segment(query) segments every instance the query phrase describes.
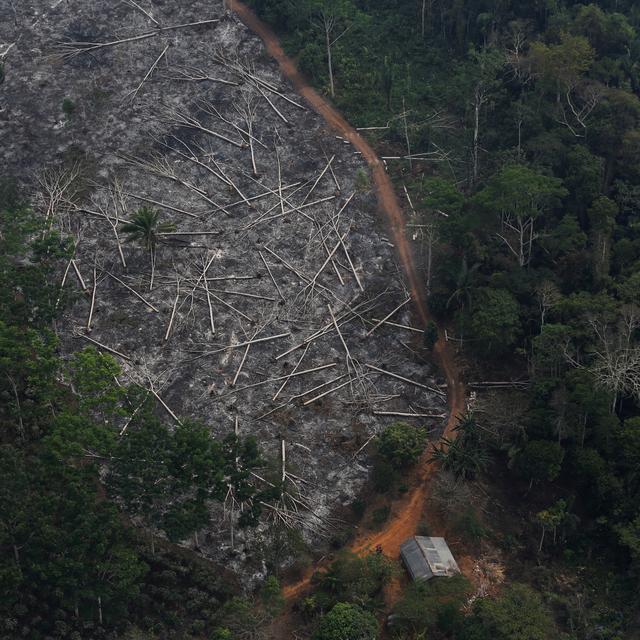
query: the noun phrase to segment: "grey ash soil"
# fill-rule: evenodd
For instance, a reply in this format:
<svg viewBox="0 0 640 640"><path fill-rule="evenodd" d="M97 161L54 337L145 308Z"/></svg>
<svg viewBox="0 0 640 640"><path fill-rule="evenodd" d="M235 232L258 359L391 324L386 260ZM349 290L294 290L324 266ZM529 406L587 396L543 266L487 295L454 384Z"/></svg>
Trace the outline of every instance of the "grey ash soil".
<svg viewBox="0 0 640 640"><path fill-rule="evenodd" d="M5 81L0 87L0 135L4 173L18 177L28 188L38 206L47 206L38 181L46 170L54 174L81 162L85 186L74 207L59 205L52 223L77 239L76 262L90 292L95 263L98 279L91 338L122 353L123 382L152 383L174 414L202 419L219 437L232 431L237 416L241 435L255 435L266 454L278 460L281 439L286 440L288 469L307 480L306 490L317 514L324 517L350 503L365 483L370 467L366 449L353 458L359 447L396 418L373 415L376 410L446 414L445 397L375 372L365 364L387 369L430 387L435 370L411 353L420 346L420 334L384 324L368 337L366 331L408 297L372 193L356 189L356 174L367 167L349 145L336 138L314 111L296 106L228 67L240 65L296 102L302 103L267 56L260 41L216 2L141 1L163 27L214 18L217 23L162 32L157 36L61 60L58 43L66 40L104 42L153 31L154 25L143 13L119 1L23 0L0 4L0 44L16 43L5 57ZM123 195L119 216L126 219L145 202L132 195L155 200L193 215L160 206L162 220L172 221L179 232L212 232L217 234L168 236L158 248L155 283L149 291L149 256L135 244L122 244L127 267L122 266L113 229L107 217L115 218L114 183L119 182ZM268 524L240 535L235 552L230 549L228 523L219 518L217 526L199 536L203 553L245 572L259 569L245 555L261 540L269 540ZM83 347L91 295L81 294L72 269L65 282L75 301L57 327L66 354ZM282 381L243 387L291 373L304 349L276 358L331 321L328 304L338 319L352 317L339 327L350 357L335 329L310 343L298 371L335 363L333 367L292 378L274 403L272 399ZM255 112L253 135L258 177L253 177L248 137L220 118L202 111L203 99L215 107L223 118L246 130L248 126L238 110L249 100ZM352 375L353 381L309 406L302 403L316 394L294 397L342 375ZM241 144L239 148L215 136L172 122L172 110L194 117L206 128ZM312 286L308 286L342 235L365 291L360 290L341 246ZM206 294L201 279L203 264L211 261L208 276L216 332L212 335ZM238 84L176 79L183 70L194 67L211 77ZM246 350L233 344L280 334L287 336L251 345L235 387L231 385ZM148 162L160 158L181 183L153 172ZM133 101L130 96L167 44L169 48ZM116 275L158 309L156 313L105 272ZM180 293L172 334L164 340L180 279ZM411 326L410 303L393 316L392 321ZM176 152L189 154L182 142L222 178ZM437 437L445 419L422 419ZM313 517L308 516L304 536L311 541L316 534ZM278 157L282 180L288 202L279 204ZM74 110L67 118L62 108L64 98L70 98ZM258 252L262 252L279 287L277 291ZM247 204L243 199L270 191L276 192ZM326 391L349 380L345 377L317 391ZM332 156L332 165L309 193ZM289 122L281 120L264 94ZM335 215L356 192L337 219ZM59 284L63 274L51 274Z"/></svg>

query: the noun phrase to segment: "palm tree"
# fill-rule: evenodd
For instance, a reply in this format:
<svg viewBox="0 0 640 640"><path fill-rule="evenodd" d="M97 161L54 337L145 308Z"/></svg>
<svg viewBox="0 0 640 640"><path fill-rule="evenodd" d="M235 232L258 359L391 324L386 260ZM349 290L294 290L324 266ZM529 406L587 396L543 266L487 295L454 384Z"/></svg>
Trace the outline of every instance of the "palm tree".
<svg viewBox="0 0 640 640"><path fill-rule="evenodd" d="M478 262L469 267L466 256L467 255L463 255L462 262L456 277L455 289L453 291L447 302L447 310L451 305L451 303L455 300L459 316L458 321L461 337L461 345L463 345L466 320L465 310L472 307L472 294L475 288L476 272L480 265Z"/></svg>
<svg viewBox="0 0 640 640"><path fill-rule="evenodd" d="M465 304L470 307L472 302L471 296L475 283L475 273L481 264L476 263L469 267L466 256L463 256L461 266L456 277L455 289L447 301L447 309L451 304L454 299L460 311L464 312L465 308Z"/></svg>
<svg viewBox="0 0 640 640"><path fill-rule="evenodd" d="M454 430L458 432L457 437L453 440L442 437L438 446L432 444L432 452L431 461L441 464L443 468L450 471L457 477L466 478L475 476L486 470L491 460L491 456L481 436L481 430L485 430L478 423L470 412L466 412L465 414L458 416L458 422Z"/></svg>
<svg viewBox="0 0 640 640"><path fill-rule="evenodd" d="M153 286L155 267L156 247L161 234L170 232L175 230L175 224L168 222L159 222L159 211L148 207L142 207L135 214L131 221L122 225L121 230L127 237L126 240L131 242L134 241L139 243L149 252L151 268L150 285L150 291Z"/></svg>

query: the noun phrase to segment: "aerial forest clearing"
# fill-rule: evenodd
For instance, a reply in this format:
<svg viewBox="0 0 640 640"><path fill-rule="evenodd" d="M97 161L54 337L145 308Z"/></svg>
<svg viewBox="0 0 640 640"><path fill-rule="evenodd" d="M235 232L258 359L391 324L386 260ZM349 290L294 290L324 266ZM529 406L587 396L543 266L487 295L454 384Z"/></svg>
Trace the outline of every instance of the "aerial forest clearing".
<svg viewBox="0 0 640 640"><path fill-rule="evenodd" d="M465 403L451 352L441 339L433 350L441 365L450 397L438 382L438 371L418 357L428 316L422 282L406 232L403 212L383 165L363 138L323 99L305 83L270 32L239 2L232 10L261 37L280 69L266 56L261 44L234 16L216 5L180 7L160 22L131 2L95 14L91 4L72 17L56 5L24 33L65 75L64 87L50 83L50 67L38 67L40 58L14 61L14 72L41 76L40 99L8 90L9 104L31 114L32 126L16 132L7 149L8 160L26 167L33 201L51 228L70 241L72 253L51 279L73 301L55 325L66 355L89 346L115 358L119 366L118 385L135 384L174 427L197 418L216 436L253 437L277 467L274 473L253 469L248 480L259 494L274 487L274 474L282 490L279 499L245 503L232 487L213 509L208 523L181 542L247 573L255 571L253 548L270 535L270 523L301 530L309 540L327 540L340 525L340 513L357 497L369 474L368 446L382 429L398 419L428 430L434 440L451 427ZM420 517L428 468L426 454L413 486L381 533L356 543L354 549L382 543L386 553L397 555L402 538L412 534ZM262 513L262 525L248 529L238 525L246 511ZM127 439L132 415L118 419L118 438Z"/></svg>

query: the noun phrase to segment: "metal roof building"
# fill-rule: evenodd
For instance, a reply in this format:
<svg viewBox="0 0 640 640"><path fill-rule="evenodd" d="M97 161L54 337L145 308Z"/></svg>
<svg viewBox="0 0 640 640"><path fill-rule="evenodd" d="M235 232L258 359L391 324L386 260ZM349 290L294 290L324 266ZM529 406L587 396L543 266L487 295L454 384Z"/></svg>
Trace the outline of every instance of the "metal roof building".
<svg viewBox="0 0 640 640"><path fill-rule="evenodd" d="M400 550L402 560L407 569L414 580L428 580L434 577L449 577L461 572L443 537L435 537L415 536L402 544Z"/></svg>

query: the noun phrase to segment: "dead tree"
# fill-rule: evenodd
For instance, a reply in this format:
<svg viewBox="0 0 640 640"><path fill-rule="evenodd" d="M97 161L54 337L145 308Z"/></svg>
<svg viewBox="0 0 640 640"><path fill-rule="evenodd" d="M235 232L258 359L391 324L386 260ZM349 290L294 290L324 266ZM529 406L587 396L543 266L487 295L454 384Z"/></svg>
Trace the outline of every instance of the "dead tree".
<svg viewBox="0 0 640 640"><path fill-rule="evenodd" d="M556 119L558 123L563 125L576 137L585 137L587 130L589 118L600 102L605 92L605 87L598 83L592 82L574 85L568 85L563 98L557 101L559 115Z"/></svg>
<svg viewBox="0 0 640 640"><path fill-rule="evenodd" d="M246 91L242 93L242 102L240 106L236 106L236 109L244 120L246 126L246 130L251 157L252 168L254 177L258 177L259 175L256 164L254 145L253 127L256 115L256 108L254 98L250 93Z"/></svg>
<svg viewBox="0 0 640 640"><path fill-rule="evenodd" d="M59 222L62 230L69 230L68 214L74 210L80 193L80 186L79 181L82 171L77 163L69 167L59 167L45 170L37 176L37 183L40 189L36 195L36 201L44 215L47 228L50 230L56 218Z"/></svg>
<svg viewBox="0 0 640 640"><path fill-rule="evenodd" d="M62 60L69 60L86 53L94 53L98 51L128 43L137 42L147 39L157 37L168 31L176 30L209 24L214 24L219 22L219 18L163 27L159 27L152 31L121 39L98 43L94 42L72 41L58 42L57 49Z"/></svg>
<svg viewBox="0 0 640 640"><path fill-rule="evenodd" d="M335 90L334 75L332 55L332 47L351 29L350 24L341 29L342 22L346 15L341 11L339 3L326 3L319 7L312 15L311 20L312 24L322 32L324 37L330 86L330 94L332 98L335 97Z"/></svg>

